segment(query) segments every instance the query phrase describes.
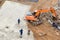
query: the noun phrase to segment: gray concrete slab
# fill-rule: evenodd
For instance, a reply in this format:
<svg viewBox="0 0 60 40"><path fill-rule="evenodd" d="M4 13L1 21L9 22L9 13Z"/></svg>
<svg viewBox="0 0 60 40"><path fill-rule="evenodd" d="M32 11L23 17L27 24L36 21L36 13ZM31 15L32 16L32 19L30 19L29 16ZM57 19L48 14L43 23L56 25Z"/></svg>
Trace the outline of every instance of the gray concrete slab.
<svg viewBox="0 0 60 40"><path fill-rule="evenodd" d="M30 36L27 35L28 26L27 28L26 21L23 19L27 11L28 12L30 8L30 6L28 5L26 5L14 2L8 1L6 1L0 9L0 40L34 40L34 39L32 31ZM19 31L21 28L24 30L23 33L24 31L23 38L20 38ZM21 24L18 25L17 23L17 19L20 18L21 20ZM6 28L7 27L9 28Z"/></svg>

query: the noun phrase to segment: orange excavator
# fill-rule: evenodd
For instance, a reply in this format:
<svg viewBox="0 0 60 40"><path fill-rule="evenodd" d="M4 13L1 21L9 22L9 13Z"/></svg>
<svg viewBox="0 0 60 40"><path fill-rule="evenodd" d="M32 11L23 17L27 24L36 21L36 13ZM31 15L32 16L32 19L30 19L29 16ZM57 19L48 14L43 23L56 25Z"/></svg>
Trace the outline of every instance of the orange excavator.
<svg viewBox="0 0 60 40"><path fill-rule="evenodd" d="M33 15L26 15L25 18L26 20L34 25L37 25L42 23L42 21L40 17L42 13L43 14L49 12L51 13L54 18L56 18L57 15L55 9L51 7L50 9L44 9L36 10L36 11L31 14Z"/></svg>

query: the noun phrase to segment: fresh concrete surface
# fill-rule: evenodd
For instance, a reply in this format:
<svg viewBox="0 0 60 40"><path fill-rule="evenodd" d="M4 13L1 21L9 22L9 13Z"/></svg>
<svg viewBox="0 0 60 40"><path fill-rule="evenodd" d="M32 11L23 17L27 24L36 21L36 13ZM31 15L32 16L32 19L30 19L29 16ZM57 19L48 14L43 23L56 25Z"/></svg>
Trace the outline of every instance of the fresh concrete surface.
<svg viewBox="0 0 60 40"><path fill-rule="evenodd" d="M30 6L29 5L25 5L18 3L9 1L5 1L5 2L0 9L0 40L34 40L33 34L32 31L30 36L27 35L27 34L28 26L27 28L26 21L24 19L24 17L27 11L28 12L30 8ZM21 28L24 30L23 38L20 38L19 31ZM21 20L21 24L19 26L17 23L17 19L20 18ZM7 29L6 26L10 27Z"/></svg>

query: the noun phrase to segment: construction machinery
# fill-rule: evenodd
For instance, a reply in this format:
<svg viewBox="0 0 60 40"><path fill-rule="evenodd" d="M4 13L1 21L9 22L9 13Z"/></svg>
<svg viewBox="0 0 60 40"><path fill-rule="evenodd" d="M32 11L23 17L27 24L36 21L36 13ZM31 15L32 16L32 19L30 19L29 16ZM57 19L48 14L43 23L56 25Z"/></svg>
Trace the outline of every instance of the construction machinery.
<svg viewBox="0 0 60 40"><path fill-rule="evenodd" d="M41 24L43 21L42 22L42 17L45 17L45 15L47 19L54 19L55 20L57 15L55 9L51 7L50 9L45 9L35 10L32 14L31 12L31 16L30 14L25 16L25 19L32 24L35 25Z"/></svg>

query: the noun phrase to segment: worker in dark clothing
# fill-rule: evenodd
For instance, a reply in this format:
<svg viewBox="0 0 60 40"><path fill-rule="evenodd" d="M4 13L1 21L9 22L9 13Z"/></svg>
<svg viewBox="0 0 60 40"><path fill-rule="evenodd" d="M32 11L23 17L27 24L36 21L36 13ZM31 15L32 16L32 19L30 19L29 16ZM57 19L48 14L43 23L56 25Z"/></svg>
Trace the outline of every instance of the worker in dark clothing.
<svg viewBox="0 0 60 40"><path fill-rule="evenodd" d="M53 27L58 28L58 25L57 24L53 22L52 26L53 24Z"/></svg>
<svg viewBox="0 0 60 40"><path fill-rule="evenodd" d="M30 30L28 30L28 35L30 35Z"/></svg>
<svg viewBox="0 0 60 40"><path fill-rule="evenodd" d="M22 29L18 31L20 32L20 38L22 38L23 33L23 29Z"/></svg>
<svg viewBox="0 0 60 40"><path fill-rule="evenodd" d="M18 19L18 24L20 24L20 19Z"/></svg>

